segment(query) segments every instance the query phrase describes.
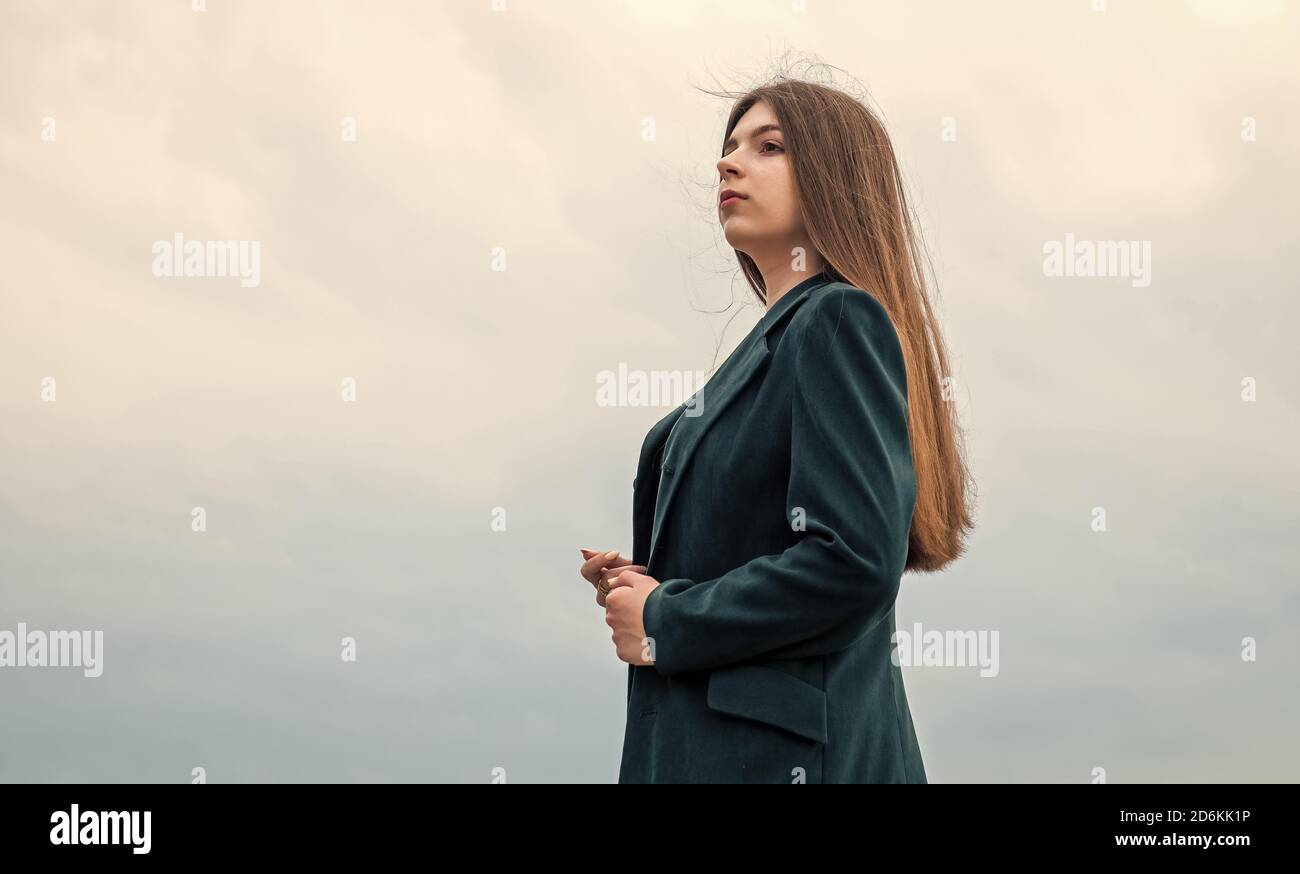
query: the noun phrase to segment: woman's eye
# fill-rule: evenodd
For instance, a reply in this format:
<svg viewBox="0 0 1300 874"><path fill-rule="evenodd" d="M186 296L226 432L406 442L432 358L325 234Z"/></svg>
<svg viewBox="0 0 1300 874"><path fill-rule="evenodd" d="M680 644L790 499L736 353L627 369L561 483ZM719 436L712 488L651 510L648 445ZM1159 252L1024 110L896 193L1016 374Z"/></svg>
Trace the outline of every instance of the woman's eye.
<svg viewBox="0 0 1300 874"><path fill-rule="evenodd" d="M763 145L761 150L766 148L766 146L771 145L776 146L778 150L783 150L780 143L773 141L766 141Z"/></svg>

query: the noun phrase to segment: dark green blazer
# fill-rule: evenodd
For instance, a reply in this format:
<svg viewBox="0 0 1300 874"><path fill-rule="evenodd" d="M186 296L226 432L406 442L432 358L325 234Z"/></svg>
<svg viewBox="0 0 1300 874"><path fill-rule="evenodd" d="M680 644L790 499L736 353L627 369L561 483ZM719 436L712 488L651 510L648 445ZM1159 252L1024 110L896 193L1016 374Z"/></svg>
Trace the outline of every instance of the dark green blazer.
<svg viewBox="0 0 1300 874"><path fill-rule="evenodd" d="M906 559L916 488L908 431L906 376L898 338L884 307L862 290L820 275L803 281L779 299L700 391L651 428L643 443L634 482L633 561L662 583L648 596L643 614L653 665L629 665L627 713L619 782L927 782L899 668L891 659L895 601Z"/></svg>

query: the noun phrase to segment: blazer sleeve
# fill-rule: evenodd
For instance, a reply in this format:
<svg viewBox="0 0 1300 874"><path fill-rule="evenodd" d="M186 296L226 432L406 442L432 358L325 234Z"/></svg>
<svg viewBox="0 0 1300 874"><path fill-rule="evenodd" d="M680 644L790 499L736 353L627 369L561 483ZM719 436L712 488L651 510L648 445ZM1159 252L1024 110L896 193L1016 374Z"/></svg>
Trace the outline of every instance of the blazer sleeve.
<svg viewBox="0 0 1300 874"><path fill-rule="evenodd" d="M654 667L664 676L755 659L798 658L840 651L865 634L887 615L895 603L906 558L916 486L909 436L906 373L897 334L884 307L863 290L835 289L814 301L803 335L796 337L792 402L791 460L786 503L786 525L802 510L805 523L794 544L781 553L760 556L712 580L667 579L652 591L644 604L643 619Z"/></svg>

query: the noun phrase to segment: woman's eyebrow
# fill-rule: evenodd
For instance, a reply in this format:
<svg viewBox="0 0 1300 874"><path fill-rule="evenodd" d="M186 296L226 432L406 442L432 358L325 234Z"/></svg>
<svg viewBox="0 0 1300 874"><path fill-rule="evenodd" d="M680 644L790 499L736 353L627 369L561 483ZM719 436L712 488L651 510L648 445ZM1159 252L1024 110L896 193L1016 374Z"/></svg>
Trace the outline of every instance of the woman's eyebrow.
<svg viewBox="0 0 1300 874"><path fill-rule="evenodd" d="M755 128L749 135L750 138L756 137L764 133L771 131L781 132L780 125L773 123L769 123ZM731 137L724 143L723 150L725 150L736 145L736 137Z"/></svg>

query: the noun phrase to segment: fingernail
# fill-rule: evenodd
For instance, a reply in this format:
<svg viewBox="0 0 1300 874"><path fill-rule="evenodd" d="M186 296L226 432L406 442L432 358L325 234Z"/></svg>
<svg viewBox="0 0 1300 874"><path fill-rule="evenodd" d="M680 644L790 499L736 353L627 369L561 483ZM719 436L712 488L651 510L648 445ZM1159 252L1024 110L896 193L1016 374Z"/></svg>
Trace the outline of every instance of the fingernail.
<svg viewBox="0 0 1300 874"><path fill-rule="evenodd" d="M606 558L616 558L619 554L618 550L612 550L605 553L604 556Z"/></svg>

